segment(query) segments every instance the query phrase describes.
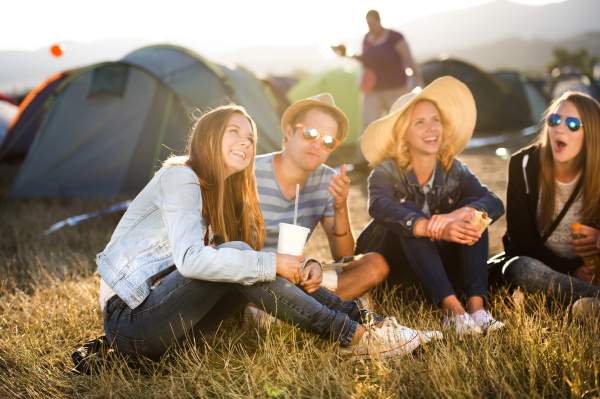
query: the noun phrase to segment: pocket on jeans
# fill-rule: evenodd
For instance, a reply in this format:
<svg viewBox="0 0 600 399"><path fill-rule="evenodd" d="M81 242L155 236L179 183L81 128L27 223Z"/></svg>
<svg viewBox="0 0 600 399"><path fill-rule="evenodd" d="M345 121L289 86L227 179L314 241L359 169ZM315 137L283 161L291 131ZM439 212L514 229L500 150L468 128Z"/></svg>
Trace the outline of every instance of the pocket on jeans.
<svg viewBox="0 0 600 399"><path fill-rule="evenodd" d="M113 331L110 335L110 344L111 348L122 354L127 355L134 355L136 354L147 357L151 357L155 356L155 352L153 348L147 344L145 340L135 339L131 339L120 335Z"/></svg>

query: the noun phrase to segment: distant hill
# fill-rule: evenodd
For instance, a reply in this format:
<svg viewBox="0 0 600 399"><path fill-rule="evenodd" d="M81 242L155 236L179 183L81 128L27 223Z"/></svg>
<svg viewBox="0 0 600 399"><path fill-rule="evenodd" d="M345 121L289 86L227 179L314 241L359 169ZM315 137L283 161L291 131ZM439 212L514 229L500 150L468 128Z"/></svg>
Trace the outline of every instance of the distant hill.
<svg viewBox="0 0 600 399"><path fill-rule="evenodd" d="M419 55L446 52L494 43L509 38L520 38L524 40L541 39L553 40L571 37L581 34L600 30L600 0L570 0L560 3L541 6L533 6L518 4L505 0L497 0L476 7L436 14L414 20L393 28L400 30L406 37L415 54Z"/></svg>
<svg viewBox="0 0 600 399"><path fill-rule="evenodd" d="M467 49L461 49L448 52L451 57L469 61L484 69L505 68L516 69L533 74L541 74L542 68L552 60L552 49L559 46L564 47L572 51L584 47L592 54L600 55L600 31L598 31L565 39L549 40L534 39L529 41L518 38L508 38L489 45L478 46ZM421 57L424 62L429 57Z"/></svg>
<svg viewBox="0 0 600 399"><path fill-rule="evenodd" d="M591 53L600 54L600 0L569 0L562 3L539 6L528 6L504 0L497 0L482 5L461 10L439 13L410 21L394 28L403 33L418 61L425 61L443 53L472 62L484 68L510 67L529 71L539 70L552 58L551 49L556 46L564 46L572 50L585 46ZM115 39L91 43L66 42L67 50L62 58L54 59L49 54L49 47L33 52L0 51L0 91L10 92L13 88L33 87L53 73L102 61L117 60L131 51L149 44L145 39ZM319 50L319 43L303 46L254 46L227 53L205 45L187 46L213 61L238 63L258 73L290 74L297 69L312 73L347 65L357 66L357 61L338 58L328 59ZM343 41L360 51L362 37L354 37ZM399 13L402 5L398 1ZM386 16L382 15L384 24Z"/></svg>

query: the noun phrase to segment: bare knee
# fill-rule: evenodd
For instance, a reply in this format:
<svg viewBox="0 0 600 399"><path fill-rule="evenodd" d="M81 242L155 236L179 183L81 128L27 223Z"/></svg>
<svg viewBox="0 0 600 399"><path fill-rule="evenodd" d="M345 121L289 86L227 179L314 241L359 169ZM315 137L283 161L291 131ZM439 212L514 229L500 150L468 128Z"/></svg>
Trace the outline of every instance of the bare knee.
<svg viewBox="0 0 600 399"><path fill-rule="evenodd" d="M387 262L383 256L378 253L370 253L363 255L363 260L370 273L370 274L374 281L374 284L379 284L388 276L389 272L389 267Z"/></svg>

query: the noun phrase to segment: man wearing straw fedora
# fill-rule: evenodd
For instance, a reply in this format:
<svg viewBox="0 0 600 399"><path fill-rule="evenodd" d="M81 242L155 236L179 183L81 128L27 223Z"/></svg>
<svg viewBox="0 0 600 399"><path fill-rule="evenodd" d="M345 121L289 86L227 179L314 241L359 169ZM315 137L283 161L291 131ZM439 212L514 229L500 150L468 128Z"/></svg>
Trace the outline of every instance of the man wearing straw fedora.
<svg viewBox="0 0 600 399"><path fill-rule="evenodd" d="M312 235L319 222L326 234L332 258L349 264L338 271L335 294L344 300L359 299L359 306L365 307L366 303L359 297L387 277L388 267L383 257L375 253L352 257L355 247L355 241L351 226L347 200L351 181L346 175L346 165L342 165L339 174L324 164L329 156L348 136L348 119L342 111L336 107L332 96L328 92L293 103L282 116L281 127L284 134L282 151L256 157L255 168L260 204L267 230L267 236L262 251L273 252L277 250L279 223L293 223L296 185L300 184L297 224L310 229ZM303 282L307 291L312 292L319 288L312 281Z"/></svg>

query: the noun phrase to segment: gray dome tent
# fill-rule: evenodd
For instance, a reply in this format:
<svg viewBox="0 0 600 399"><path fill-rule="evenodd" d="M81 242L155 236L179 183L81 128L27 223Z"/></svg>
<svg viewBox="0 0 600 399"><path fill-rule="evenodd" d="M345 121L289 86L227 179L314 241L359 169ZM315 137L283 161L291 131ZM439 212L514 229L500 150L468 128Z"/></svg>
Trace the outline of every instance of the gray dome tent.
<svg viewBox="0 0 600 399"><path fill-rule="evenodd" d="M158 45L143 48L135 51L125 57L121 61L140 66L152 72L160 78L178 94L188 106L204 110L208 107L213 108L223 104L225 99L229 98L237 104L244 106L258 126L258 142L257 153L263 153L276 151L281 148L282 134L280 127L280 118L276 111L277 105L264 93L265 87L252 73L241 67L231 64L225 66L212 63L199 55L185 48L169 45Z"/></svg>
<svg viewBox="0 0 600 399"><path fill-rule="evenodd" d="M49 106L36 137L13 185L10 195L29 197L57 196L74 197L100 197L135 196L147 183L171 152L178 153L183 150L191 124L187 113L193 108L204 110L226 103L226 97L245 107L256 122L258 129L258 153L279 150L282 136L275 107L263 90L262 83L246 70L235 66L218 66L183 48L171 46L152 46L135 51L119 62L103 63L79 70L67 78L48 99Z"/></svg>
<svg viewBox="0 0 600 399"><path fill-rule="evenodd" d="M476 133L511 130L518 130L528 127L538 122L533 123L528 109L522 105L514 94L497 78L468 63L453 59L428 61L420 66L421 71L426 85L438 78L444 76L452 76L466 84L472 92L476 103L477 111Z"/></svg>
<svg viewBox="0 0 600 399"><path fill-rule="evenodd" d="M119 62L109 62L91 66L75 72L60 85L49 100L50 104L39 130L14 183L10 195L30 197L54 196L59 197L101 197L134 196L142 189L154 173L161 159L165 159L172 150L183 150L189 127L187 109L178 95L153 74L137 66Z"/></svg>
<svg viewBox="0 0 600 399"><path fill-rule="evenodd" d="M525 75L516 71L504 70L493 72L493 75L505 85L511 92L519 103L521 108L525 110L529 116L531 125L534 125L540 122L542 115L548 107L549 101L547 97L539 87L530 79Z"/></svg>

